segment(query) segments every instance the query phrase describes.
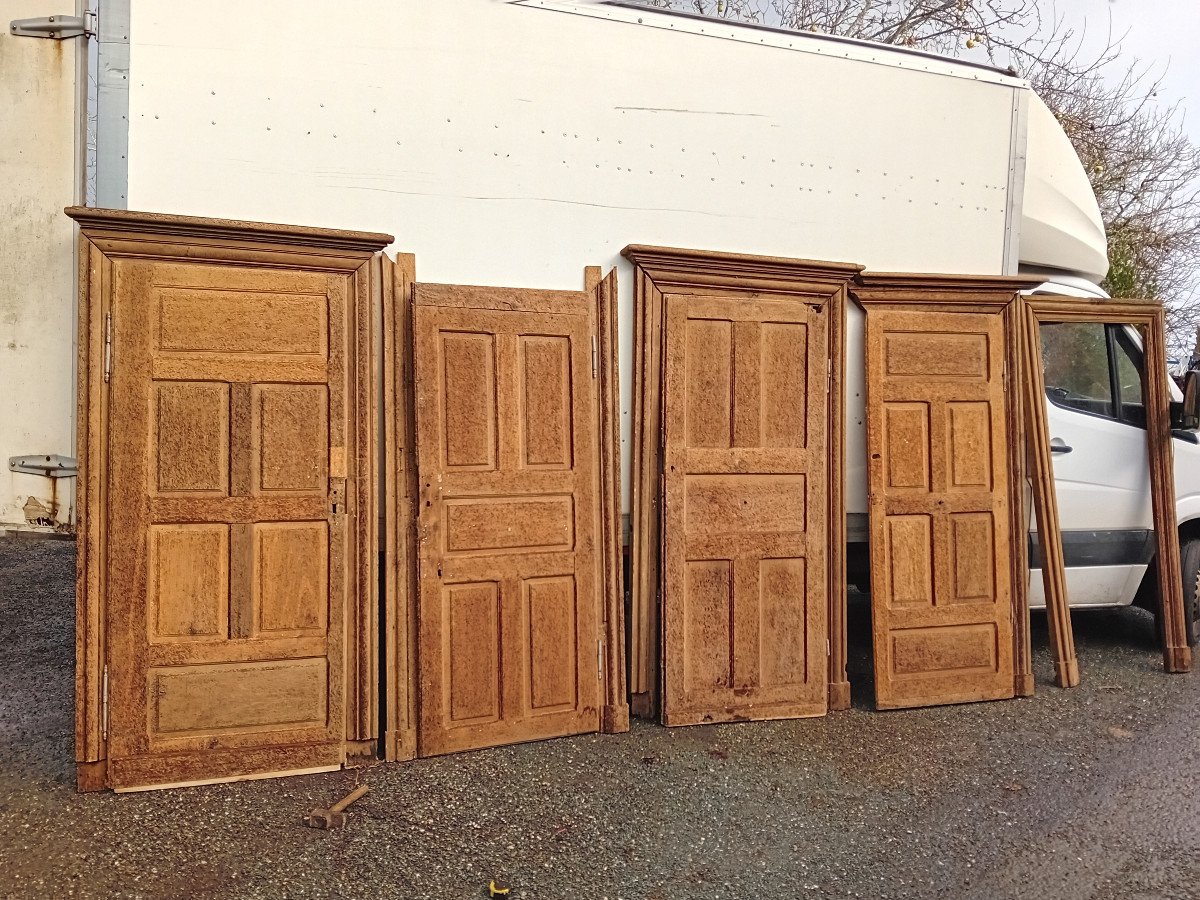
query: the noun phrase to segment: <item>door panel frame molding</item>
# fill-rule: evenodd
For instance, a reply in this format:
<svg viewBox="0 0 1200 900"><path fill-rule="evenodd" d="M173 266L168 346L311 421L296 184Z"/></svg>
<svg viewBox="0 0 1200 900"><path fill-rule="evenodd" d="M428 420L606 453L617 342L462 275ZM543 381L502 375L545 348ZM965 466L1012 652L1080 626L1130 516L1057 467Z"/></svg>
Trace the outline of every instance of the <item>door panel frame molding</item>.
<svg viewBox="0 0 1200 900"><path fill-rule="evenodd" d="M345 748L353 757L377 739L377 565L371 539L376 506L373 477L375 395L371 386L373 343L370 261L394 239L388 234L69 206L64 212L80 226L79 263L79 313L77 339L77 508L79 512L76 578L76 747L77 783L79 790L100 790L109 784L106 686L108 613L105 593L108 562L105 527L108 516L107 476L109 427L108 388L104 373L111 362L111 345L105 341L113 291L113 261L127 259L219 264L344 274L351 294L348 416L352 421L344 473L355 486L347 558L355 574L349 578L343 647L346 666Z"/></svg>
<svg viewBox="0 0 1200 900"><path fill-rule="evenodd" d="M1023 298L1027 363L1031 369L1025 380L1039 387L1040 412L1029 417L1030 433L1036 447L1048 449L1049 441L1045 412L1045 395L1041 365L1040 324L1072 322L1127 325L1137 328L1143 343L1143 401L1147 414L1147 435L1154 533L1167 536L1166 541L1156 540L1155 566L1160 592L1164 670L1170 673L1190 672L1193 652L1187 642L1186 616L1180 573L1179 545L1175 503L1173 447L1164 328L1164 310L1160 300L1103 300L1055 295L1031 295ZM1057 560L1048 552L1043 572L1057 675L1062 686L1073 686L1079 679L1071 627L1055 501L1053 474L1047 454L1035 473L1035 503L1039 504L1039 531L1045 514L1047 529L1054 532L1047 546L1058 546ZM1042 486L1042 497L1036 497L1038 483Z"/></svg>
<svg viewBox="0 0 1200 900"><path fill-rule="evenodd" d="M850 692L846 669L846 592L844 488L845 404L843 375L845 364L845 307L849 289L864 267L854 264L631 244L621 254L635 266L631 522L631 610L630 687L632 712L643 717L654 717L660 708L663 668L661 657L663 584L662 479L665 370L665 294L711 294L734 291L768 297L794 298L824 305L829 315L828 510L828 547L829 709L849 708Z"/></svg>
<svg viewBox="0 0 1200 900"><path fill-rule="evenodd" d="M1005 339L1004 349L1008 464L1010 476L1009 505L1009 534L1024 536L1028 529L1028 519L1024 501L1025 453L1022 425L1022 398L1016 384L1022 370L1020 363L1020 291L1035 288L1042 281L1016 276L986 276L916 273L864 272L850 291L852 297L868 314L872 308L901 311L960 313L998 313L1002 316ZM1017 696L1031 696L1034 691L1031 657L1027 588L1028 578L1028 542L1023 539L1011 541L1010 570L1013 634L1014 692ZM866 352L866 336L864 331L864 356Z"/></svg>

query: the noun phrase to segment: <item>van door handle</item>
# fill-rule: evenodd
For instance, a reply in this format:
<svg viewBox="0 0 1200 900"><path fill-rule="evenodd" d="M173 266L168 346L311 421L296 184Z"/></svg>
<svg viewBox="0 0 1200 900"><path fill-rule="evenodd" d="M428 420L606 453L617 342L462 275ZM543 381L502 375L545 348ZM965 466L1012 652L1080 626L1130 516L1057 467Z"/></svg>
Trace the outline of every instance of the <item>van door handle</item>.
<svg viewBox="0 0 1200 900"><path fill-rule="evenodd" d="M1060 437L1051 439L1049 448L1051 453L1064 454L1072 452L1073 448L1065 443Z"/></svg>

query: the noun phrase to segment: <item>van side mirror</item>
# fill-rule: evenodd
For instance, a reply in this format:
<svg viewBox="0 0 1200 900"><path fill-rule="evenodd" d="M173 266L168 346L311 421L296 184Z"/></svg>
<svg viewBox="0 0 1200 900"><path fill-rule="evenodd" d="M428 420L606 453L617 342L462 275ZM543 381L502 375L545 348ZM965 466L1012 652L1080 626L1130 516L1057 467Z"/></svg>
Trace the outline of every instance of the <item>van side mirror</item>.
<svg viewBox="0 0 1200 900"><path fill-rule="evenodd" d="M1191 430L1200 428L1200 370L1191 370L1186 373L1183 388L1183 399L1179 415L1179 423L1176 427Z"/></svg>

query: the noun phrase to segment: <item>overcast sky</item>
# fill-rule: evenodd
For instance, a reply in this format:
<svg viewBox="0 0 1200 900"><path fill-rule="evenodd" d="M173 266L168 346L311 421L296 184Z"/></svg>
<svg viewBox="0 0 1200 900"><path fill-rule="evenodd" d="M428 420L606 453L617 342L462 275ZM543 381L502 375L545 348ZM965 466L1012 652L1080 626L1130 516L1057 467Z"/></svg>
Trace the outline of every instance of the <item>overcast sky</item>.
<svg viewBox="0 0 1200 900"><path fill-rule="evenodd" d="M1200 3L1195 0L1053 0L1053 5L1066 24L1080 29L1085 23L1087 32L1085 46L1102 47L1111 30L1114 39L1123 36L1122 55L1131 61L1135 58L1150 65L1155 72L1165 71L1159 103L1169 104L1178 100L1186 116L1186 127L1193 141L1200 142Z"/></svg>

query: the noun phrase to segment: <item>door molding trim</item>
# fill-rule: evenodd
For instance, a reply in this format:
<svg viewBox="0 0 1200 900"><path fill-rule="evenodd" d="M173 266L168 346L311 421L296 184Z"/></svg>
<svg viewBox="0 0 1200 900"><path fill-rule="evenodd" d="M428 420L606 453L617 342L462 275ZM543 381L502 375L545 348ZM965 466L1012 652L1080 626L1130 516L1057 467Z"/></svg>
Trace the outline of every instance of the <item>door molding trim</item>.
<svg viewBox="0 0 1200 900"><path fill-rule="evenodd" d="M373 341L369 264L375 254L393 241L391 235L73 206L64 211L80 225L77 354L77 508L79 512L76 577L76 740L77 788L85 791L106 787L107 734L105 688L107 628L106 589L107 554L105 524L107 517L108 386L103 375L106 358L106 321L111 309L113 261L125 259L274 267L347 274L353 298L351 314L350 417L354 423L347 463L355 484L355 524L351 526L351 559L355 570L347 613L356 623L350 630L359 640L346 642L347 670L345 739L351 742L377 739L377 640L375 563L369 528L375 517L373 474L375 400L372 385Z"/></svg>
<svg viewBox="0 0 1200 900"><path fill-rule="evenodd" d="M845 410L843 376L845 364L845 307L848 289L864 268L855 264L631 244L621 252L635 267L633 374L631 528L631 621L630 678L631 708L636 715L653 718L659 709L662 688L661 639L662 568L661 499L662 487L665 293L692 294L737 291L797 298L824 305L830 316L829 345L830 351L828 429L829 472L828 623L830 644L828 674L830 710L849 708L850 694L846 668L845 530L844 501Z"/></svg>

